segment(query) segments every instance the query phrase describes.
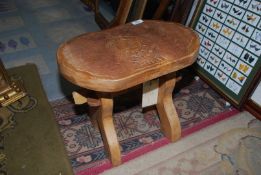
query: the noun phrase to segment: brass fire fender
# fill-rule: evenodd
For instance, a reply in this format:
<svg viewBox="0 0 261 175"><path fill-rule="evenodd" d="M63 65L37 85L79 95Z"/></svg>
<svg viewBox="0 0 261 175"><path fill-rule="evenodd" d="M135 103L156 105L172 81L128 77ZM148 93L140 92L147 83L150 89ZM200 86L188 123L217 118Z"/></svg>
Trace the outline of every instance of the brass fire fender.
<svg viewBox="0 0 261 175"><path fill-rule="evenodd" d="M0 107L8 106L10 104L18 100L26 95L25 90L21 82L19 81L14 81L10 79L4 66L0 58Z"/></svg>

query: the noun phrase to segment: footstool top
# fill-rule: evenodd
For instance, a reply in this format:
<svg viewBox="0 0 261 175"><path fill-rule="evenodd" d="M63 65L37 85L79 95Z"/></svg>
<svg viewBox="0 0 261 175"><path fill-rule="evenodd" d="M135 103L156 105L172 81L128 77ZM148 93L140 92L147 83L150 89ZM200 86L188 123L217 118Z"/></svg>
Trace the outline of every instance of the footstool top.
<svg viewBox="0 0 261 175"><path fill-rule="evenodd" d="M96 91L107 92L114 92L121 91L147 81L181 69L190 65L195 61L198 53L199 45L199 39L197 34L191 29L176 23L150 20L136 25L130 23L113 28L105 30L99 32L87 33L74 38L62 44L59 48L57 54L58 65L61 73L66 79L79 86Z"/></svg>

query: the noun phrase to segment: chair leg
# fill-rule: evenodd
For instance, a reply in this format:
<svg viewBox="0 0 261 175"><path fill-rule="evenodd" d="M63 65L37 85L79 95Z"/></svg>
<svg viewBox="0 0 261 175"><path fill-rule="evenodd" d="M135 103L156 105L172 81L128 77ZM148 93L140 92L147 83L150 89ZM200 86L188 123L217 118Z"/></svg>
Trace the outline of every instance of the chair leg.
<svg viewBox="0 0 261 175"><path fill-rule="evenodd" d="M161 123L161 127L166 137L172 141L173 142L180 138L181 134L181 128L179 119L172 99L172 93L176 82L175 73L171 73L173 74L166 75L160 78L160 82L158 96L158 101L156 106L160 117Z"/></svg>
<svg viewBox="0 0 261 175"><path fill-rule="evenodd" d="M113 122L112 114L113 110L113 99L111 98L102 98L104 97L100 98L101 104L100 108L99 109L99 115L97 115L97 118L99 126L102 136L105 148L112 162L113 166L116 166L121 164L121 157L120 146L117 137L115 129Z"/></svg>

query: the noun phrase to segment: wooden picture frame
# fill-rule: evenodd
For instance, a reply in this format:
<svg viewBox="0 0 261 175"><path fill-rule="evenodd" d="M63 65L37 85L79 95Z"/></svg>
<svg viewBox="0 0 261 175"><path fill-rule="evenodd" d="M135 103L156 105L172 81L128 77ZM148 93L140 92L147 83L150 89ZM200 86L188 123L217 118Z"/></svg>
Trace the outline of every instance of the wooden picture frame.
<svg viewBox="0 0 261 175"><path fill-rule="evenodd" d="M261 57L260 59L261 51L261 5L259 0L248 0L244 1L240 0L203 0L198 3L197 8L191 21L190 25L199 35L201 44L197 61L193 66L200 77L221 94L224 98L235 106L240 109L252 91L254 85L261 73Z"/></svg>
<svg viewBox="0 0 261 175"><path fill-rule="evenodd" d="M100 10L100 0L82 0L82 2L89 6L94 12L95 14L95 20L101 29L105 29L113 27L124 24L126 23L129 16L131 17L131 20L137 20L142 18L147 2L147 0L139 0L134 2L133 0L125 0L119 1L119 4L115 17L110 21L107 20ZM133 8L133 12L131 13L132 8Z"/></svg>
<svg viewBox="0 0 261 175"><path fill-rule="evenodd" d="M250 96L246 102L244 106L244 110L245 109L253 115L260 120L261 120L261 98L260 100L261 94L261 75L257 77L259 77L259 80L255 82L256 84L254 85L255 89L254 87L252 94L251 92Z"/></svg>
<svg viewBox="0 0 261 175"><path fill-rule="evenodd" d="M260 120L261 120L261 108L253 101L254 100L248 99L245 106L244 105L244 109L245 109L253 115Z"/></svg>

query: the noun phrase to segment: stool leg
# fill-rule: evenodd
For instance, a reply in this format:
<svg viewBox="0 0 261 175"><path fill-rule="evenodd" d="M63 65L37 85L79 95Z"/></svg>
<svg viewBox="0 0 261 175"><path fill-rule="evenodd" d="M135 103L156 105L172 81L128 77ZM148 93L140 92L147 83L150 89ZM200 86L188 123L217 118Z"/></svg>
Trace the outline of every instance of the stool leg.
<svg viewBox="0 0 261 175"><path fill-rule="evenodd" d="M159 114L161 123L161 127L166 137L172 141L173 142L180 138L181 134L181 128L179 119L172 99L172 93L176 82L175 73L171 73L173 74L169 74L162 77L160 77L160 82L158 96L158 101L156 106Z"/></svg>
<svg viewBox="0 0 261 175"><path fill-rule="evenodd" d="M99 114L97 117L98 122L102 136L105 148L107 152L108 153L113 165L116 166L121 164L121 157L120 146L117 137L115 129L113 122L112 114L113 110L113 99L111 98L100 98L101 102L100 111L99 109Z"/></svg>
<svg viewBox="0 0 261 175"><path fill-rule="evenodd" d="M99 130L97 118L99 118L96 116L100 115L100 106L98 107L93 107L87 106L89 107L88 114L90 116L91 122L95 129Z"/></svg>

